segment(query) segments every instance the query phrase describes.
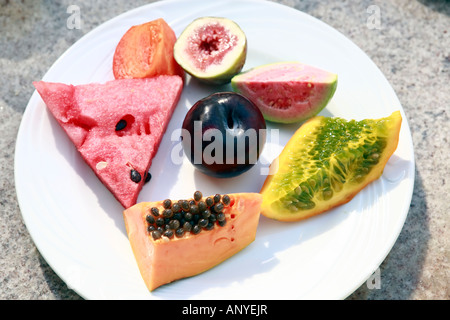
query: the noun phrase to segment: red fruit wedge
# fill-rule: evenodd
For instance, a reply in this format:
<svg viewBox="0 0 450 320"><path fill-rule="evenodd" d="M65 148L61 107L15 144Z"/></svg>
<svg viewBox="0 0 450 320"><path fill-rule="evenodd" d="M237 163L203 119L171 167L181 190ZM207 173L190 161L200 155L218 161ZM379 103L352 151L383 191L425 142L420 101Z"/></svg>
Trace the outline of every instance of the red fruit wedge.
<svg viewBox="0 0 450 320"><path fill-rule="evenodd" d="M142 78L151 77L159 75L178 75L184 78L184 71L175 60L173 54L173 48L176 41L176 35L169 25L161 18L149 22L131 27L122 37L116 48L113 60L113 72L116 79L129 78Z"/></svg>
<svg viewBox="0 0 450 320"><path fill-rule="evenodd" d="M134 205L142 188L152 160L157 152L159 145L179 99L183 83L179 76L160 76L155 78L114 80L103 84L90 84L74 86L60 83L34 82L34 85L50 111L69 137L83 158L102 182L125 208Z"/></svg>

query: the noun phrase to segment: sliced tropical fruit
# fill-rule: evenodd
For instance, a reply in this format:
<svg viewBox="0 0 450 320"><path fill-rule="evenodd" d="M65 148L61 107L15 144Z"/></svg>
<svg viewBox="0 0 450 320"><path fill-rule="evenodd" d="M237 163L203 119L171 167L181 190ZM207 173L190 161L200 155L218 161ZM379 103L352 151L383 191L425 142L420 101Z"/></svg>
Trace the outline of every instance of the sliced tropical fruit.
<svg viewBox="0 0 450 320"><path fill-rule="evenodd" d="M263 197L262 214L270 218L283 221L295 221L307 218L324 212L349 201L361 190L371 182L380 177L388 160L397 148L402 119L400 112L395 110L390 116L379 119L367 119L359 121L317 116L309 120L301 126L289 141L277 159L271 165L272 174L268 176L261 190Z"/></svg>
<svg viewBox="0 0 450 320"><path fill-rule="evenodd" d="M195 20L186 27L177 40L174 47L174 55L175 59L186 72L203 82L214 84L222 84L230 82L231 78L242 70L246 60L247 52L247 40L245 34L239 26L233 21L229 19L221 17L203 17Z"/></svg>
<svg viewBox="0 0 450 320"><path fill-rule="evenodd" d="M131 78L144 78L162 75L178 75L184 78L184 71L175 60L173 54L173 47L176 41L176 36L174 32L164 19L160 18L155 20L131 27L123 36L119 42L116 48L113 59L113 72L116 79Z"/></svg>
<svg viewBox="0 0 450 320"><path fill-rule="evenodd" d="M145 182L152 160L156 154L163 136L179 99L183 85L182 79L175 75L141 79L127 79L113 80L102 84L98 83L86 84L74 86L61 83L53 83L41 81L33 83L51 113L68 136L85 161L89 165L100 180L125 208L135 204L138 196Z"/></svg>
<svg viewBox="0 0 450 320"><path fill-rule="evenodd" d="M318 114L329 102L336 90L337 86L337 75L299 62L281 62L260 66L239 74L232 78L231 84L234 91L242 94L252 101L255 105L259 107L266 120L274 122L285 123L292 123L306 120Z"/></svg>
<svg viewBox="0 0 450 320"><path fill-rule="evenodd" d="M125 224L130 243L142 277L147 287L150 291L176 280L196 275L208 270L224 261L237 253L254 241L259 220L262 197L259 193L238 193L227 195L218 194L205 198L198 190L191 199L185 199L177 201L168 199L161 201L139 203L127 209L123 212Z"/></svg>

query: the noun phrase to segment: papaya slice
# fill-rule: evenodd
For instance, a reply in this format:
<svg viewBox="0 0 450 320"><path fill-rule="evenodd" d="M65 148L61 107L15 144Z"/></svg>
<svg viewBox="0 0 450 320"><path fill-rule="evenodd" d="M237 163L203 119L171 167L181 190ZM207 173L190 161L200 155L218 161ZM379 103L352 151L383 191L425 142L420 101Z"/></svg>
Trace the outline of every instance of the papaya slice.
<svg viewBox="0 0 450 320"><path fill-rule="evenodd" d="M226 260L246 247L254 241L259 220L262 197L259 193L237 193L224 196L218 202L214 200L219 194L213 197L175 201L170 201L170 205L166 204L169 200L153 202L141 202L127 209L123 213L126 228L129 240L142 277L149 291L176 280L196 275L208 270ZM213 205L203 206L209 203L208 199L213 201ZM208 220L207 224L201 220Z"/></svg>
<svg viewBox="0 0 450 320"><path fill-rule="evenodd" d="M263 202L261 208L261 214L270 218L282 221L298 221L324 212L330 209L348 202L361 190L382 175L385 165L397 148L402 119L400 112L395 110L390 116L379 119L366 119L359 121L317 116L307 121L300 127L289 141L279 156L271 165L269 175L266 179L260 192L263 196Z"/></svg>
<svg viewBox="0 0 450 320"><path fill-rule="evenodd" d="M180 75L184 80L184 71L174 59L173 50L174 45L177 39L173 30L164 19L160 18L155 20L131 27L123 36L119 42L116 48L113 59L113 73L116 79L131 78L146 78L161 75Z"/></svg>

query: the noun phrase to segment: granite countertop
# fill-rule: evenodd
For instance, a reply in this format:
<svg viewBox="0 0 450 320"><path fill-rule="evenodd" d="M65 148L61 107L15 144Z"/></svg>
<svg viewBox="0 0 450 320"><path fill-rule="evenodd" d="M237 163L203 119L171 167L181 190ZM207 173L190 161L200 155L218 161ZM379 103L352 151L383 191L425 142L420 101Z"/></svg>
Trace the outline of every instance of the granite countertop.
<svg viewBox="0 0 450 320"><path fill-rule="evenodd" d="M450 148L449 135L450 91L448 85L450 81L450 6L447 0L403 0L321 1L278 0L283 4L305 12L323 21L338 30L358 45L378 66L394 88L403 106L411 131L415 150L416 172L414 190L408 216L397 241L380 267L381 284L380 288L370 288L364 283L347 299L406 299L417 300L450 298L450 232L449 228L450 216ZM124 12L153 1L135 0L128 1L120 0L97 1L75 0L44 1L40 0L0 0L0 231L0 299L20 300L25 299L82 299L79 295L68 287L49 266L35 246L22 218L16 195L14 180L14 157L16 138L23 113L33 92L32 81L41 79L57 58L82 36L100 24ZM71 29L67 27L69 5L77 5L81 11L82 24L80 28ZM378 20L369 19L375 10L379 13Z"/></svg>

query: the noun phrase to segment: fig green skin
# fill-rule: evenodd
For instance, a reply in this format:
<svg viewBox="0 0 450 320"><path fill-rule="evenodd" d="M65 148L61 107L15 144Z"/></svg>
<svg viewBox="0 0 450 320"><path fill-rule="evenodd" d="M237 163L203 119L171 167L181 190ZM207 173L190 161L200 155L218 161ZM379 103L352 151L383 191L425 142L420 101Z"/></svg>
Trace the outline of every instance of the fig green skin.
<svg viewBox="0 0 450 320"><path fill-rule="evenodd" d="M238 74L232 78L231 83L232 90L245 96L257 105L263 114L265 119L272 122L290 124L304 121L316 115L326 107L336 91L338 82L337 75L306 65L295 62L280 62L259 66ZM276 79L277 68L291 65L295 66L302 65L310 72L303 75L314 75L317 71L321 81L306 81L314 85L315 88L320 88L320 91L315 90L313 95L307 108L303 105L301 99L298 101L295 100L295 93L291 96L285 97L294 100L289 113L285 110L281 110L264 102L267 101L265 94L267 89L254 92L250 92L247 87L254 79L248 80L244 79L249 75L258 76L257 72L261 70L268 69L274 73L274 76L269 78ZM267 77L268 71L265 71L264 77Z"/></svg>
<svg viewBox="0 0 450 320"><path fill-rule="evenodd" d="M187 74L203 83L210 85L222 85L230 83L230 82L233 77L241 72L246 61L248 48L247 40L244 32L235 22L225 18L209 17L202 17L194 20L191 24L204 20L213 19L221 19L226 24L228 20L230 24L233 23L235 28L240 31L244 45L243 49L237 57L235 58L233 63L224 71L218 74L214 73L209 75L208 74L202 75L195 70L185 59L184 53L182 52L182 47L181 42L189 37L189 26L181 33L176 42L174 48L174 57L177 62L184 70Z"/></svg>

